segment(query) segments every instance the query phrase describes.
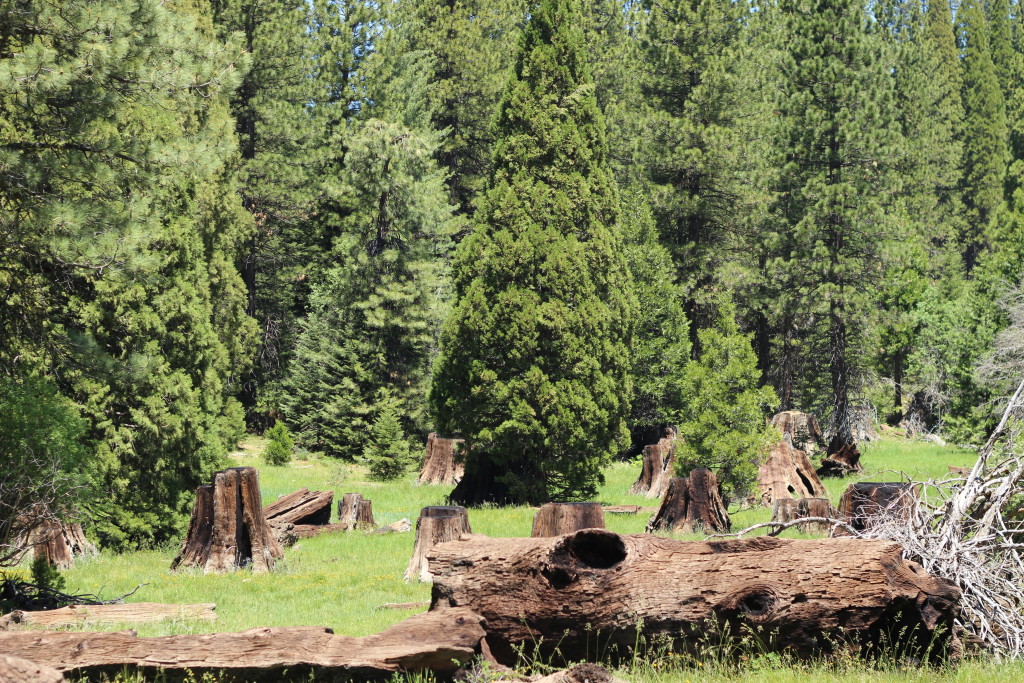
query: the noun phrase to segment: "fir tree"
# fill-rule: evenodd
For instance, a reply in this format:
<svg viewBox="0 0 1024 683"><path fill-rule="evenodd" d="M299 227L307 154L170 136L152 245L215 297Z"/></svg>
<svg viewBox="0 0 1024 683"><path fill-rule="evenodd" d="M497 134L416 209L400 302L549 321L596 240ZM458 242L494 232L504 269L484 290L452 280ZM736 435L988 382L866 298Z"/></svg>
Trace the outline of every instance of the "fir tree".
<svg viewBox="0 0 1024 683"><path fill-rule="evenodd" d="M288 463L291 459L294 446L294 442L284 422L277 422L265 432L266 437L268 441L264 453L264 458L268 464L280 466Z"/></svg>
<svg viewBox="0 0 1024 683"><path fill-rule="evenodd" d="M629 275L621 256L616 188L606 162L603 126L587 64L578 2L574 0L543 0L533 8L496 121L495 167L479 210L474 231L460 246L455 269L456 305L442 333L442 350L431 397L440 431L464 436L467 448L466 474L451 499L464 503L585 498L593 494L601 479L600 466L627 444L626 418L630 394L630 349L635 305Z"/></svg>

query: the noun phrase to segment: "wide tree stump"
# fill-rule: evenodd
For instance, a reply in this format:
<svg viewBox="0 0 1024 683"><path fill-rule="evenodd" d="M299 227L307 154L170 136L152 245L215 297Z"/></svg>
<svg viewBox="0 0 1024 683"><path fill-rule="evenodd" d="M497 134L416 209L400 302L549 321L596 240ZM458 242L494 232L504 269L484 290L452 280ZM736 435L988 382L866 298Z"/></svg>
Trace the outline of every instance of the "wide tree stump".
<svg viewBox="0 0 1024 683"><path fill-rule="evenodd" d="M464 443L463 439L441 437L437 433L431 432L428 436L426 447L426 454L423 466L417 482L419 484L428 484L451 485L455 484L464 476L464 464L456 462L456 449Z"/></svg>
<svg viewBox="0 0 1024 683"><path fill-rule="evenodd" d="M329 523L333 505L334 491L310 491L306 488L302 488L297 491L281 497L263 508L264 515L270 524L280 524L291 523L297 525L323 525Z"/></svg>
<svg viewBox="0 0 1024 683"><path fill-rule="evenodd" d="M404 575L406 581L418 580L429 583L432 579L426 557L428 552L435 544L459 538L463 534L472 533L466 508L459 506L429 506L423 508L417 521L413 553Z"/></svg>
<svg viewBox="0 0 1024 683"><path fill-rule="evenodd" d="M32 532L30 542L33 547L33 557L43 559L50 565L62 570L73 567L75 557L86 556L94 556L98 554L98 549L86 538L81 524L64 524L49 517Z"/></svg>
<svg viewBox="0 0 1024 683"><path fill-rule="evenodd" d="M642 469L638 479L630 489L630 494L659 498L663 495L673 474L675 447L675 430L669 429L663 437L655 444L644 446L642 460Z"/></svg>
<svg viewBox="0 0 1024 683"><path fill-rule="evenodd" d="M823 445L823 435L816 417L812 414L794 410L780 412L772 417L771 424L779 429L784 439L788 436L792 445L795 449L801 450L808 455L812 455L817 449Z"/></svg>
<svg viewBox="0 0 1024 683"><path fill-rule="evenodd" d="M198 487L187 536L179 553L172 563L171 570L191 567L202 568L205 573L230 571L243 567L251 567L253 571L273 571L276 559L283 556L283 551L263 513L257 470L251 467L237 467L215 473L213 485Z"/></svg>
<svg viewBox="0 0 1024 683"><path fill-rule="evenodd" d="M840 499L837 516L858 531L866 531L883 524L896 524L903 525L909 520L920 497L920 491L916 485L902 482L860 482L849 485ZM845 535L849 533L838 528L833 535Z"/></svg>
<svg viewBox="0 0 1024 683"><path fill-rule="evenodd" d="M578 660L593 656L596 641L607 654L630 656L637 642L674 642L678 651L707 642L707 638L758 641L754 647L815 657L849 641L869 647L885 634L899 634L903 654L918 655L915 643L941 657L953 626L961 591L953 584L925 573L919 566L902 558L902 546L890 541L843 538L802 540L765 537L737 540L690 542L649 535L622 536L603 530L584 530L571 535L552 538L491 538L469 535L435 546L428 555L433 576L432 609L465 608L485 618L489 649L501 664L515 663L519 647L544 658Z"/></svg>
<svg viewBox="0 0 1024 683"><path fill-rule="evenodd" d="M43 666L18 657L0 654L0 682L5 683L60 683L65 680L63 675L57 670L47 666Z"/></svg>
<svg viewBox="0 0 1024 683"><path fill-rule="evenodd" d="M863 472L863 467L860 463L860 454L856 444L846 444L844 445L837 445L835 450L822 460L821 465L815 472L822 477L842 477Z"/></svg>
<svg viewBox="0 0 1024 683"><path fill-rule="evenodd" d="M360 493L346 493L338 503L338 524L347 524L350 530L361 529L371 529L376 527L372 510L372 502L363 498Z"/></svg>
<svg viewBox="0 0 1024 683"><path fill-rule="evenodd" d="M772 521L784 523L806 518L826 518L839 519L828 498L782 498L775 501L772 506ZM798 524L798 529L805 533L829 531L833 526L826 522L805 522Z"/></svg>
<svg viewBox="0 0 1024 683"><path fill-rule="evenodd" d="M196 620L211 621L216 620L215 605L211 603L195 604L130 603L124 604L90 605L73 605L51 610L29 611L17 610L0 617L0 631L22 626L43 626L56 628L102 624L133 623L131 624L157 622L167 620Z"/></svg>
<svg viewBox="0 0 1024 683"><path fill-rule="evenodd" d="M793 447L785 437L782 441L773 446L766 461L759 468L759 484L761 491L761 501L763 505L770 506L777 500L789 498L813 498L827 495L826 489L817 475L806 453Z"/></svg>
<svg viewBox="0 0 1024 683"><path fill-rule="evenodd" d="M603 509L599 502L579 502L575 503L545 503L534 515L531 537L550 537L562 535L589 528L605 528Z"/></svg>
<svg viewBox="0 0 1024 683"><path fill-rule="evenodd" d="M730 527L730 519L721 495L719 483L714 472L706 468L694 469L687 478L676 477L671 479L658 511L645 528L648 533L655 531L673 531L686 533L694 531L703 531L707 533L726 532Z"/></svg>
<svg viewBox="0 0 1024 683"><path fill-rule="evenodd" d="M125 669L152 677L162 672L175 681L189 671L198 679L208 671L221 680L268 681L295 680L390 680L396 672L428 670L449 675L480 652L484 633L481 618L465 610L455 609L418 614L378 634L364 637L335 636L329 628L317 627L259 628L241 632L139 638L132 632L105 632L18 631L0 632L0 651L15 652L28 659L75 676L111 675Z"/></svg>

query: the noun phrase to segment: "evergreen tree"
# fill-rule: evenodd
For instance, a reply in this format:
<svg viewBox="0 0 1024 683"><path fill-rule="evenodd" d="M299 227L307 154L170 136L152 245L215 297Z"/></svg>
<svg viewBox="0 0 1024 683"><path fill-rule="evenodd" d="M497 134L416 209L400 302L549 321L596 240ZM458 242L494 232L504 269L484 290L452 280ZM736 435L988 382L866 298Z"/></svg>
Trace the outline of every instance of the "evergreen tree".
<svg viewBox="0 0 1024 683"><path fill-rule="evenodd" d="M268 464L280 466L288 463L291 459L294 446L294 442L284 422L277 422L273 426L266 430L265 434L268 441L264 453L264 458Z"/></svg>
<svg viewBox="0 0 1024 683"><path fill-rule="evenodd" d="M451 496L457 502L526 501L590 497L601 479L600 466L627 444L626 419L631 391L629 372L635 303L618 233L618 196L606 161L603 125L586 59L577 0L543 0L533 8L497 118L494 168L472 233L459 247L455 269L456 307L445 325L432 394L438 429L466 438L466 474Z"/></svg>
<svg viewBox="0 0 1024 683"><path fill-rule="evenodd" d="M376 415L369 430L362 458L367 464L372 478L383 481L396 479L408 469L416 459L401 423L400 416L401 404L386 388L376 402Z"/></svg>
<svg viewBox="0 0 1024 683"><path fill-rule="evenodd" d="M1011 91L1016 69L1016 60L1014 52L1013 29L1011 21L1009 0L985 0L983 8L988 37L989 46L994 69L1004 96L1004 101L1008 100Z"/></svg>

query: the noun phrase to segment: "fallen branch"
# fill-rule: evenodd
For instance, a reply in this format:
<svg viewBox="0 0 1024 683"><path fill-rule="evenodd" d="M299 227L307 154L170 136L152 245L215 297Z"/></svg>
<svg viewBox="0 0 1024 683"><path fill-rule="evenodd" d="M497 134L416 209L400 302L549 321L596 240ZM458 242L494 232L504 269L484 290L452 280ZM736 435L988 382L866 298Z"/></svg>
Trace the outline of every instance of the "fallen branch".
<svg viewBox="0 0 1024 683"><path fill-rule="evenodd" d="M705 540L709 540L717 538L740 538L753 531L765 528L771 528L774 530L765 535L776 537L784 530L807 523L821 523L831 525L833 529L841 528L849 532L853 535L857 535L856 530L844 521L830 517L805 517L784 522L774 521L756 524L734 533L706 535Z"/></svg>

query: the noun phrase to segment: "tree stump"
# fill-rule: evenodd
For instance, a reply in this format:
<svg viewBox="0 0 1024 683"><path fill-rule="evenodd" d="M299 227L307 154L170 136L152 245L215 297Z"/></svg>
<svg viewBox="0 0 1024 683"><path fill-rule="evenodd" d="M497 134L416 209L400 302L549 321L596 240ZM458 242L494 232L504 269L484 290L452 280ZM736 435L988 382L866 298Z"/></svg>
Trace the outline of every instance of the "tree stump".
<svg viewBox="0 0 1024 683"><path fill-rule="evenodd" d="M362 529L371 529L376 527L372 510L372 502L363 498L360 493L346 493L338 503L338 524L347 524L349 530Z"/></svg>
<svg viewBox="0 0 1024 683"><path fill-rule="evenodd" d="M589 528L605 529L605 523L603 509L599 502L579 502L577 503L546 503L535 513L531 535L533 537L550 537L562 535Z"/></svg>
<svg viewBox="0 0 1024 683"><path fill-rule="evenodd" d="M898 426L904 429L908 437L932 433L939 422L934 410L934 402L931 396L922 390L915 393Z"/></svg>
<svg viewBox="0 0 1024 683"><path fill-rule="evenodd" d="M874 410L871 404L865 401L851 404L849 408L850 427L854 442L859 443L867 443L877 440L879 436L875 426L875 415Z"/></svg>
<svg viewBox="0 0 1024 683"><path fill-rule="evenodd" d="M642 460L642 469L638 479L630 489L630 494L659 498L663 495L669 480L673 475L673 471L675 448L675 431L669 428L664 436L655 444L644 446Z"/></svg>
<svg viewBox="0 0 1024 683"><path fill-rule="evenodd" d="M198 487L187 536L179 553L172 563L171 569L195 567L203 569L205 573L231 571L248 565L256 572L273 570L276 559L283 556L283 551L263 513L257 470L251 467L228 468L215 474L213 484Z"/></svg>
<svg viewBox="0 0 1024 683"><path fill-rule="evenodd" d="M724 532L730 529L730 519L722 498L719 484L715 473L706 467L693 470L687 478L676 477L671 479L658 511L646 527L647 534L656 531L666 531L689 532L701 530L707 533Z"/></svg>
<svg viewBox="0 0 1024 683"><path fill-rule="evenodd" d="M889 523L904 524L908 521L920 496L920 490L914 484L899 482L860 482L849 485L840 499L837 516L858 531L867 531L880 525ZM850 533L837 528L833 535L846 535Z"/></svg>
<svg viewBox="0 0 1024 683"><path fill-rule="evenodd" d="M793 448L804 451L808 456L813 454L823 443L823 435L816 417L812 414L794 410L779 412L771 420L771 424L781 430L784 439L788 434Z"/></svg>
<svg viewBox="0 0 1024 683"><path fill-rule="evenodd" d="M711 635L735 643L756 641L756 647L813 658L848 643L870 649L885 634L900 634L900 655L921 656L931 646L931 655L941 657L958 613L959 589L902 557L903 547L892 541L843 538L809 539L752 538L748 539L690 542L649 535L620 535L603 530L587 530L555 538L490 538L472 535L435 546L428 556L433 577L432 609L465 608L485 618L488 646L499 663L515 663L518 649L558 666L557 657L577 661L593 656L595 639L599 638L602 654L632 657L637 643L673 643L677 652L692 651Z"/></svg>
<svg viewBox="0 0 1024 683"><path fill-rule="evenodd" d="M425 460L417 484L427 484L450 485L456 484L464 476L464 464L456 462L455 456L457 447L464 443L463 439L444 438L433 432L428 435Z"/></svg>
<svg viewBox="0 0 1024 683"><path fill-rule="evenodd" d="M264 515L270 524L321 525L329 523L333 505L334 491L315 491L311 492L306 488L302 488L297 491L281 497L263 508Z"/></svg>
<svg viewBox="0 0 1024 683"><path fill-rule="evenodd" d="M85 536L82 526L78 524L64 524L49 517L33 531L31 543L34 549L33 554L34 558L42 558L50 565L58 569L69 569L74 566L74 558L78 556L94 556L98 554L98 550Z"/></svg>
<svg viewBox="0 0 1024 683"><path fill-rule="evenodd" d="M815 472L821 477L842 477L863 472L863 467L859 462L860 454L856 444L846 444L844 445L837 445L836 450L823 459L821 465Z"/></svg>
<svg viewBox="0 0 1024 683"><path fill-rule="evenodd" d="M426 583L432 580L427 560L427 554L434 545L459 538L463 534L472 533L466 508L459 506L429 506L423 508L417 521L413 553L404 575L406 581L418 580Z"/></svg>
<svg viewBox="0 0 1024 683"><path fill-rule="evenodd" d="M836 512L827 498L782 498L774 501L772 508L772 522L788 522L811 517L821 517L839 519ZM805 533L827 531L831 529L831 525L826 522L806 522L798 524L798 529Z"/></svg>
<svg viewBox="0 0 1024 683"><path fill-rule="evenodd" d="M788 498L811 498L825 496L827 493L805 452L794 448L786 437L782 441L772 447L768 459L759 467L759 484L761 491L761 503L766 506L773 505L775 501Z"/></svg>

